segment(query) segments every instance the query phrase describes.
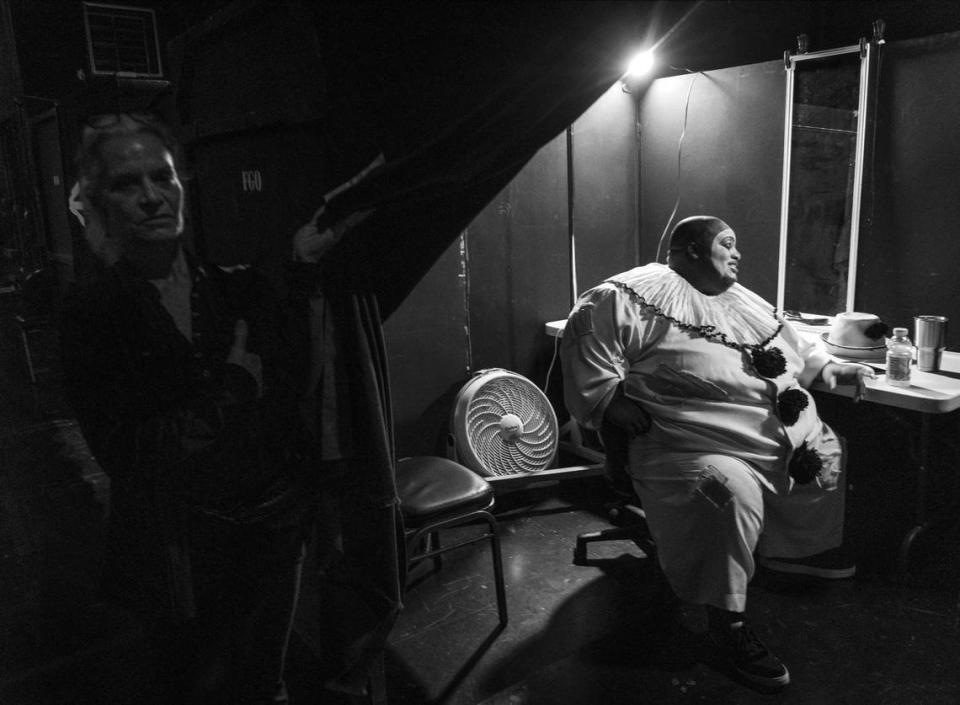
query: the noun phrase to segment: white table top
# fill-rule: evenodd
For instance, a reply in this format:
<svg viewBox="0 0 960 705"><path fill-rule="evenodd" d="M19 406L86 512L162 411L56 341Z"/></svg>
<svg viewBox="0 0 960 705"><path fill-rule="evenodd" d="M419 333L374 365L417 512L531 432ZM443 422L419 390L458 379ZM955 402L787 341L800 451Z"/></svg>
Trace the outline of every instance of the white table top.
<svg viewBox="0 0 960 705"><path fill-rule="evenodd" d="M899 387L888 384L883 373L884 363L864 363L876 369L877 375L875 379L867 380L863 401L867 401L927 413L946 413L960 408L960 352L943 351L940 374L920 371L914 366L911 371L911 383L909 387ZM802 334L822 346L820 333L829 330L828 326L810 326L793 323L794 327ZM853 396L854 390L853 386L840 386L832 390L818 380L813 386L813 390L849 397ZM550 337L562 337L566 320L546 322L545 331Z"/></svg>

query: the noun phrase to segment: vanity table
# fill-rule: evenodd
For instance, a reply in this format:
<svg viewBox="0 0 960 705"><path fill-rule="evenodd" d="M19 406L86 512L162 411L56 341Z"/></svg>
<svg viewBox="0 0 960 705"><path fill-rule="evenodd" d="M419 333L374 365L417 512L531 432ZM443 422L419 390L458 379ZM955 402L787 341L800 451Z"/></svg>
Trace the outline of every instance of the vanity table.
<svg viewBox="0 0 960 705"><path fill-rule="evenodd" d="M945 351L942 356L941 369L939 373L921 372L914 367L911 371L911 383L909 387L892 386L886 382L883 363L860 362L875 369L876 378L866 380L866 389L861 402L878 404L919 413L920 422L918 463L915 472L915 494L913 498L913 525L901 541L897 561L899 572L906 573L910 550L917 537L933 524L929 509L929 478L931 439L931 420L934 415L945 414L960 409L960 353ZM829 330L829 324L819 325L791 324L804 337L822 346L821 333ZM840 386L832 390L818 380L811 388L815 391L851 398L855 392L853 386ZM552 337L562 337L565 320L546 322L545 333Z"/></svg>
<svg viewBox="0 0 960 705"><path fill-rule="evenodd" d="M917 537L932 526L933 520L929 511L929 481L931 442L931 423L933 415L949 413L960 408L960 353L943 351L940 371L936 373L919 371L915 366L911 369L911 381L908 387L893 386L886 382L883 363L862 363L874 368L877 377L866 382L866 390L861 401L874 403L919 413L918 461L915 470L915 493L913 499L913 525L901 542L897 558L897 566L901 574L906 573L911 548ZM820 334L830 328L826 325L820 326L794 325L800 334L822 346ZM849 386L838 387L832 390L818 380L812 387L813 390L848 397L853 397L853 388Z"/></svg>

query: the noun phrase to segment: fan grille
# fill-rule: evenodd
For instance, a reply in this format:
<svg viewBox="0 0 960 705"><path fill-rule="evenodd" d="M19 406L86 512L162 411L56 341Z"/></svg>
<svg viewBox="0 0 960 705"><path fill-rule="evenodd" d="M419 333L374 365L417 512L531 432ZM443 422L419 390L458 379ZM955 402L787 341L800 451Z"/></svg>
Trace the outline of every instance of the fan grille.
<svg viewBox="0 0 960 705"><path fill-rule="evenodd" d="M496 476L536 472L546 469L552 464L556 450L557 422L553 410L544 394L527 379L518 375L504 373L484 381L468 401L462 420L465 427L465 441L471 454L482 467L476 469ZM515 428L518 420L520 428Z"/></svg>

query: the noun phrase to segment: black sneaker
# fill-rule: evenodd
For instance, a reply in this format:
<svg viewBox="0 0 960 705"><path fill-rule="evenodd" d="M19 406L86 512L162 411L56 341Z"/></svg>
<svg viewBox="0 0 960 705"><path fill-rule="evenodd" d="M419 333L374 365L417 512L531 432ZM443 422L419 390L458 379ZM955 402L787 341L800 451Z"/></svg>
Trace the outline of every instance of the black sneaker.
<svg viewBox="0 0 960 705"><path fill-rule="evenodd" d="M802 558L773 558L758 556L758 562L763 568L781 573L808 576L831 580L844 579L853 577L857 571L855 563L843 546L811 556Z"/></svg>
<svg viewBox="0 0 960 705"><path fill-rule="evenodd" d="M753 685L769 690L778 690L786 686L790 681L788 669L762 642L747 624L743 624L740 628L717 630L710 629L710 637L719 665L738 677Z"/></svg>

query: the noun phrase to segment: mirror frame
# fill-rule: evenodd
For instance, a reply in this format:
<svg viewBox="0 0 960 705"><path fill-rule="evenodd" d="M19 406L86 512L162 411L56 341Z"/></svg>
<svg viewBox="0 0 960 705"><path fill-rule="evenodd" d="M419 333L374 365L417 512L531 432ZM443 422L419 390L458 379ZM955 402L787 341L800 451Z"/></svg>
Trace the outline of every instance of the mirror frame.
<svg viewBox="0 0 960 705"><path fill-rule="evenodd" d="M786 78L784 132L784 146L777 289L777 309L782 312L784 307L787 261L787 246L789 223L791 157L793 136L794 98L794 69L797 62L826 58L845 54L860 53L860 74L853 185L851 199L849 256L846 299L846 311L854 311L862 191L869 97L871 54L871 43L862 38L859 44L835 49L792 55L788 52L784 56ZM807 313L833 315L838 312L822 312L812 311Z"/></svg>

